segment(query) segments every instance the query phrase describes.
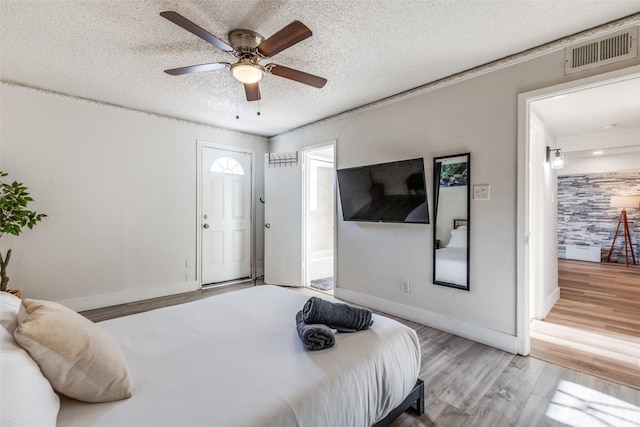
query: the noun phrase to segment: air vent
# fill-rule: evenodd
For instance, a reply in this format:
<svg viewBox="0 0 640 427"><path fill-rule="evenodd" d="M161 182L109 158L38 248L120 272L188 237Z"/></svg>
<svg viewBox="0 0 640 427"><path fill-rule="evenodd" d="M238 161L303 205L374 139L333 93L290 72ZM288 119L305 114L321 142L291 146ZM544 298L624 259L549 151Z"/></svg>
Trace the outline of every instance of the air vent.
<svg viewBox="0 0 640 427"><path fill-rule="evenodd" d="M638 45L637 41L638 27L633 27L573 46L565 49L565 73L566 75L633 58L638 57Z"/></svg>

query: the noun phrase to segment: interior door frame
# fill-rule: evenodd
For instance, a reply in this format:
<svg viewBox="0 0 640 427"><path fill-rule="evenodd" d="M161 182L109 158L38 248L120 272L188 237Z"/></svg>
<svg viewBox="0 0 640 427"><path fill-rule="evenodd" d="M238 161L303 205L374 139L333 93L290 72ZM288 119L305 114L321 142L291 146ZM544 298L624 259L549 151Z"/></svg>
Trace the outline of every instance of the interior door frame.
<svg viewBox="0 0 640 427"><path fill-rule="evenodd" d="M254 172L255 168L255 150L234 146L197 140L197 154L196 181L197 185L196 204L196 264L195 268L196 274L196 280L200 288L204 286L202 279L202 236L201 232L203 225L203 221L201 213L202 205L202 152L204 148L209 148L240 153L246 153L250 155L251 166L250 171L251 176L250 179L251 184L250 189L250 276L251 281L256 277L256 252L255 248L256 234L256 227L255 214L256 210L255 201L255 176ZM220 285L229 284L235 281L231 281L219 284Z"/></svg>
<svg viewBox="0 0 640 427"><path fill-rule="evenodd" d="M337 285L336 275L337 243L337 185L335 172L337 168L337 140L332 140L327 142L303 147L301 148L303 165L302 172L302 197L304 205L302 221L303 239L302 249L303 269L303 284L305 287L310 285L309 274L309 231L307 218L309 205L308 183L309 177L309 154L315 151L330 147L333 147L333 182L332 186L333 196L333 267L334 289Z"/></svg>
<svg viewBox="0 0 640 427"><path fill-rule="evenodd" d="M530 351L530 321L531 287L530 272L532 268L539 268L535 260L541 259L542 255L538 253L532 253L532 248L529 242L531 237L528 233L532 219L530 214L533 189L543 183L533 182L530 171L529 164L532 158L537 158L532 151L540 147L533 147L530 141L530 121L531 103L540 100L576 91L609 84L618 81L640 77L640 64L629 67L543 88L518 95L518 122L517 195L517 274L516 278L517 294L517 353L526 356Z"/></svg>

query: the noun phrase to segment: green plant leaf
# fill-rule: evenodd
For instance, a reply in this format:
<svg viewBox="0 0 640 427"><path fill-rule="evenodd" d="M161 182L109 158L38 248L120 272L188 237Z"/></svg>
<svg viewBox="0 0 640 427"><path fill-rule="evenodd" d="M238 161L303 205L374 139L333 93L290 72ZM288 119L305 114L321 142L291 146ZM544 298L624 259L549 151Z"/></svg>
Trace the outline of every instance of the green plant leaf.
<svg viewBox="0 0 640 427"><path fill-rule="evenodd" d="M24 227L31 229L47 215L35 212L28 209L28 204L34 200L30 195L26 186L22 183L14 181L12 183L0 182L0 238L4 233L18 236ZM0 177L7 177L7 173L0 171Z"/></svg>

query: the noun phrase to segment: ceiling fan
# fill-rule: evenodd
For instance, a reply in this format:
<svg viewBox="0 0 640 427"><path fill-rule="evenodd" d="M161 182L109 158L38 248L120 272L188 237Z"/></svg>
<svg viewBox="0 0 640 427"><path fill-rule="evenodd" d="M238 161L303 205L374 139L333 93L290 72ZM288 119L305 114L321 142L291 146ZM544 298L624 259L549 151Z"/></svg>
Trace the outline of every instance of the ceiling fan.
<svg viewBox="0 0 640 427"><path fill-rule="evenodd" d="M244 85L247 101L253 101L260 100L259 82L265 74L271 74L292 80L318 88L322 88L326 84L327 79L281 65L270 63L264 66L259 63L262 59L269 58L311 36L311 30L298 20L294 21L267 39L253 31L241 29L232 30L228 35L229 44L223 41L176 12L172 11L160 12L161 16L222 50L231 54L238 59L236 63L219 62L189 66L165 70L166 74L175 75L229 68L233 76Z"/></svg>

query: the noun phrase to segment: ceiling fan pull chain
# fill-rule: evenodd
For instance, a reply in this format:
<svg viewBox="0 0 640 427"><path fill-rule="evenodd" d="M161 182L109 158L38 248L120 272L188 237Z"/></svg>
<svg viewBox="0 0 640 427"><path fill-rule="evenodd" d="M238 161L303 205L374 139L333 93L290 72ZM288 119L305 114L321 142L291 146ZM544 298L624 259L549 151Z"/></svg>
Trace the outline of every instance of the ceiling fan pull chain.
<svg viewBox="0 0 640 427"><path fill-rule="evenodd" d="M239 119L239 108L240 92L238 89L236 99L236 119Z"/></svg>

